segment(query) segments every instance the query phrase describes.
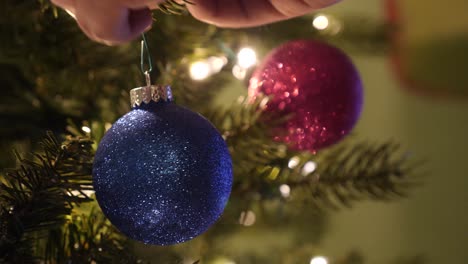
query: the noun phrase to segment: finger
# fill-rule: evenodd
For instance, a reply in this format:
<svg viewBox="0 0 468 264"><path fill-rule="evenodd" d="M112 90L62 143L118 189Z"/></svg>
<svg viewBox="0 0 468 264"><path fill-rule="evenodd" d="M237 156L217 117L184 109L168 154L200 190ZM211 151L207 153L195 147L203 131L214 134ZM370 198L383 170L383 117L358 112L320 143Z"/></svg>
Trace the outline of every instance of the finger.
<svg viewBox="0 0 468 264"><path fill-rule="evenodd" d="M289 17L300 16L311 12L311 11L323 8L339 2L339 0L297 0L293 1L275 0L269 0L272 6L281 13Z"/></svg>
<svg viewBox="0 0 468 264"><path fill-rule="evenodd" d="M124 6L126 6L130 8L137 8L150 7L156 5L156 6L163 2L165 2L165 0L118 0L113 2L118 3Z"/></svg>
<svg viewBox="0 0 468 264"><path fill-rule="evenodd" d="M340 0L250 0L234 0L230 1L212 0L197 0L194 5L187 5L188 9L194 17L200 20L220 26L225 27L233 27L233 28L254 26L269 23L294 17L306 14L320 8L330 5Z"/></svg>
<svg viewBox="0 0 468 264"><path fill-rule="evenodd" d="M151 25L152 21L151 13L148 8L133 10L119 4L109 4L109 1L81 0L75 2L76 14L76 18L79 25L88 37L94 40L110 45L118 44L129 41L135 38Z"/></svg>
<svg viewBox="0 0 468 264"><path fill-rule="evenodd" d="M213 0L197 0L194 5L187 5L188 9L193 16L199 20L219 26L226 27L240 27L253 26L259 21L266 23L279 19L280 17L284 19L285 17L275 9L273 7L268 1L258 0L243 1L241 0L223 1ZM251 17L255 14L255 18Z"/></svg>
<svg viewBox="0 0 468 264"><path fill-rule="evenodd" d="M154 8L158 7L159 4L164 2L166 0L117 0L119 1L114 1L113 5L114 4L117 4L131 8L142 8L147 7ZM75 5L74 4L75 0L51 0L54 4L73 13L74 13L75 9Z"/></svg>

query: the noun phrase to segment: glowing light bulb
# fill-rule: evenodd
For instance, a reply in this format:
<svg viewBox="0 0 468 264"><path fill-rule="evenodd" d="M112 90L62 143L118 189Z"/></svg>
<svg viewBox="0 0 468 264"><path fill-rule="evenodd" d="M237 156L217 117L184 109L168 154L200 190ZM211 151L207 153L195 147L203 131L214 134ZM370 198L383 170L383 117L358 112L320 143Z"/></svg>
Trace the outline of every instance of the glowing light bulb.
<svg viewBox="0 0 468 264"><path fill-rule="evenodd" d="M198 81L203 80L207 78L211 75L211 71L210 66L207 62L203 61L199 61L191 64L190 69L190 76L193 80L197 80Z"/></svg>
<svg viewBox="0 0 468 264"><path fill-rule="evenodd" d="M317 167L317 164L315 162L311 161L310 161L306 163L305 163L302 169L302 175L305 176L306 176L311 173L315 171Z"/></svg>
<svg viewBox="0 0 468 264"><path fill-rule="evenodd" d="M243 211L240 216L239 221L240 224L244 226L251 226L255 224L256 220L256 216L254 212L249 210L250 211Z"/></svg>
<svg viewBox="0 0 468 264"><path fill-rule="evenodd" d="M213 73L217 73L221 71L223 67L227 64L228 61L226 57L222 57L210 56L206 61L210 66L211 72Z"/></svg>
<svg viewBox="0 0 468 264"><path fill-rule="evenodd" d="M257 63L257 57L256 53L253 49L249 48L242 48L239 52L237 56L239 66L245 69L249 68L253 66Z"/></svg>
<svg viewBox="0 0 468 264"><path fill-rule="evenodd" d="M288 167L291 169L292 169L298 166L300 162L300 158L296 156L295 156L291 158L288 163Z"/></svg>
<svg viewBox="0 0 468 264"><path fill-rule="evenodd" d="M327 16L323 15L319 15L315 17L312 24L313 24L314 27L319 30L325 30L329 25L329 20Z"/></svg>
<svg viewBox="0 0 468 264"><path fill-rule="evenodd" d="M91 133L91 129L87 126L82 126L81 130L82 128L82 132L83 130L85 133L89 133L87 134Z"/></svg>
<svg viewBox="0 0 468 264"><path fill-rule="evenodd" d="M265 97L267 98L263 98L259 105L260 110L261 109L265 109L267 104L269 100L269 98ZM279 148L280 151L283 152L285 152L285 150L283 151L281 151L283 150Z"/></svg>
<svg viewBox="0 0 468 264"><path fill-rule="evenodd" d="M286 198L290 196L290 192L291 190L290 186L286 184L282 184L279 188L280 191L282 196L285 198Z"/></svg>
<svg viewBox="0 0 468 264"><path fill-rule="evenodd" d="M311 259L310 264L328 264L328 262L327 258L326 258L322 256L316 256Z"/></svg>
<svg viewBox="0 0 468 264"><path fill-rule="evenodd" d="M240 80L244 80L247 74L247 72L246 68L244 68L238 65L235 65L232 70L234 77Z"/></svg>

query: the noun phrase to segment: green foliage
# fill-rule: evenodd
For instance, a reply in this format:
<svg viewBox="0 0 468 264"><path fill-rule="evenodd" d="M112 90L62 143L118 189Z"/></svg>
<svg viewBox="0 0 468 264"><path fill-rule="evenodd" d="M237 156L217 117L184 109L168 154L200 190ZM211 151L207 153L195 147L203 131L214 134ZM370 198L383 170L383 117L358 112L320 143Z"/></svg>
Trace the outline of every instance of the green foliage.
<svg viewBox="0 0 468 264"><path fill-rule="evenodd" d="M76 212L77 206L93 200L84 192L92 190L91 177L92 160L97 144L110 124L129 110L127 91L145 83L138 64L140 48L137 42L117 47L107 47L91 42L79 30L74 20L63 11L55 8L47 1L6 0L0 3L0 26L5 41L0 42L0 84L4 95L0 99L0 143L6 142L9 148L13 139L34 142L48 128L60 134L74 134L61 143L50 134L38 145L29 143L34 153L25 157L18 155L19 167L7 171L1 176L0 193L0 262L27 263L42 261L46 263L138 263L139 259L132 254L129 242L117 232L97 209ZM240 212L255 211L258 217L254 231L267 236L273 227L283 231L292 243L262 257L252 254L238 257L242 263L277 262L292 263L309 256L322 236L325 225L326 209L346 207L364 199L387 200L405 196L414 183L414 167L409 156L394 143L369 144L357 142L352 138L332 148L315 154L290 150L287 145L272 140L274 128L289 117L273 121L263 110L269 98L252 99L243 97L228 106L216 107L213 100L232 78L231 70L236 52L241 46L258 44L258 54L264 54L271 48L284 41L305 36L323 39L364 52L375 52L385 49L385 25L350 19L341 33L320 32L311 28L309 18L300 18L272 25L245 30L220 29L197 21L189 16L166 16L162 13L185 14L184 4L171 0L160 5L160 11L155 11L156 24L146 36L156 65L151 78L161 84L172 84L176 102L203 114L217 127L229 146L234 166L234 183L231 200L220 222L200 238L204 260L217 260L219 254L228 252L220 242L245 231L242 218L238 221ZM192 62L211 56L226 56L230 61L222 71L208 80L197 82L189 77L189 67ZM159 262L162 258L160 252L166 252L173 259L182 259L188 246L153 249ZM363 263L363 258L354 252L336 263ZM285 184L292 190L287 196L278 189ZM82 125L92 128L89 135L81 131ZM310 162L317 165L315 170L305 170ZM301 212L305 205L307 213Z"/></svg>
<svg viewBox="0 0 468 264"><path fill-rule="evenodd" d="M115 229L99 210L92 209L86 214L76 214L73 209L83 204L94 200L85 192L92 190L91 171L94 152L92 148L93 141L83 138L68 138L63 142L59 142L50 132L41 142L42 150L40 154L35 153L30 160L17 155L20 163L19 168L7 170L1 178L0 193L0 262L15 263L32 263L38 261L42 261L46 263L89 263L93 261L100 263L143 263L126 249L129 245L127 240Z"/></svg>
<svg viewBox="0 0 468 264"><path fill-rule="evenodd" d="M31 245L33 236L50 229L59 228L65 223L66 219L71 213L74 205L92 200L85 195L83 191L92 189L91 174L93 152L91 148L92 141L84 139L70 139L61 144L49 133L41 144L42 148L42 154L35 153L31 159L26 159L17 154L20 163L17 169L7 170L1 179L0 192L0 203L1 207L0 216L1 221L0 258L6 261L20 261L25 255L27 259L32 256Z"/></svg>
<svg viewBox="0 0 468 264"><path fill-rule="evenodd" d="M267 123L261 122L261 118L264 113L262 108L267 104L269 98L260 98L254 101L250 98L241 97L228 108L216 108L206 114L207 118L216 126L226 140L232 154L234 167L236 168L234 178L244 180L245 176L250 177L250 172L256 168L260 164L268 164L276 159L285 157L287 147L283 144L272 141L267 133L272 128Z"/></svg>
<svg viewBox="0 0 468 264"><path fill-rule="evenodd" d="M160 10L166 14L176 14L180 15L181 14L186 10L185 7L186 4L194 4L190 1L186 0L181 1L184 3L180 3L174 0L168 0L163 3L159 4L159 10Z"/></svg>
<svg viewBox="0 0 468 264"><path fill-rule="evenodd" d="M132 246L128 242L109 222L98 209L92 208L89 213L80 215L73 215L70 221L67 222L63 229L54 229L49 231L46 246L44 261L47 263L93 263L121 263L125 264L136 263L144 263L127 249Z"/></svg>
<svg viewBox="0 0 468 264"><path fill-rule="evenodd" d="M413 177L416 167L408 154L401 151L399 145L391 142L378 144L364 142L349 146L345 144L316 158L317 169L310 174L287 178L285 182L294 189L298 187L301 192L306 192L301 196L310 201L319 208L337 208L341 206L350 207L353 202L368 199L386 201L406 196L409 189L417 184L417 180Z"/></svg>
<svg viewBox="0 0 468 264"><path fill-rule="evenodd" d="M233 194L245 198L247 194L256 198L258 193L264 198L282 198L278 188L285 183L291 190L291 201L306 201L312 204L317 208L330 208L334 209L343 206L350 207L353 202L366 199L383 200L406 196L408 189L418 183L413 176L416 167L409 154L402 152L398 144L392 142L377 144L343 142L333 148L315 153L291 151L285 144L273 141L273 128L285 120L265 121L273 119L266 116L263 110L269 98L260 98L254 101L250 98L241 98L231 106L223 109L216 109L207 116L222 133L231 151L235 170ZM306 165L316 167L307 172Z"/></svg>

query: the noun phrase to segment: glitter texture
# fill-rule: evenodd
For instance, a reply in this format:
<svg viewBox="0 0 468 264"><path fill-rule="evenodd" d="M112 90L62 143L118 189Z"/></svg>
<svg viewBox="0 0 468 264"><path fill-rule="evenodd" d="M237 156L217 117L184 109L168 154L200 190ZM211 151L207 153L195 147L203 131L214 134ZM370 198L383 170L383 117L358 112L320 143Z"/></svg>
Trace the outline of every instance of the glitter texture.
<svg viewBox="0 0 468 264"><path fill-rule="evenodd" d="M96 197L103 212L118 229L130 238L149 244L162 245L177 244L191 239L206 231L220 217L228 200L232 184L232 163L226 144L216 129L205 118L185 108L166 102L151 102L135 108L116 122L103 138L95 156L93 174Z"/></svg>
<svg viewBox="0 0 468 264"><path fill-rule="evenodd" d="M267 104L266 111L278 118L286 116L292 117L273 132L276 140L291 144L292 148L299 150L309 150L313 152L319 149L335 143L349 133L357 121L361 112L363 98L362 85L358 72L348 57L338 49L327 44L315 41L305 40L298 40L289 42L272 51L254 73L250 81L249 95L255 98L258 94L273 95L273 99Z"/></svg>

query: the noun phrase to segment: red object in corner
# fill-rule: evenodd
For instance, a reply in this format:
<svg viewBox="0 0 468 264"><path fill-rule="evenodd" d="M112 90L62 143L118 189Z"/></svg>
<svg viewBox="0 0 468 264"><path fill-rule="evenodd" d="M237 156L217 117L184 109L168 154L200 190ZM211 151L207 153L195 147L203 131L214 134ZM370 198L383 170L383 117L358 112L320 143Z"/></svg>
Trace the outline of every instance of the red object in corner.
<svg viewBox="0 0 468 264"><path fill-rule="evenodd" d="M464 71L468 70L468 64L463 54L466 54L464 49L460 49L466 39L464 39L462 34L448 38L444 38L436 39L422 43L410 43L406 37L406 27L411 21L404 20L411 16L403 15L404 11L400 5L402 0L385 0L385 13L386 19L390 27L389 36L391 48L389 52L391 66L397 78L403 85L405 89L415 94L428 97L457 98L468 98L468 84L468 78L460 77L465 75Z"/></svg>

